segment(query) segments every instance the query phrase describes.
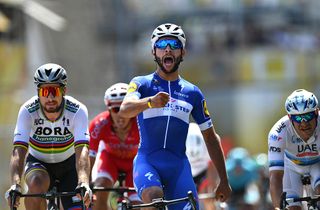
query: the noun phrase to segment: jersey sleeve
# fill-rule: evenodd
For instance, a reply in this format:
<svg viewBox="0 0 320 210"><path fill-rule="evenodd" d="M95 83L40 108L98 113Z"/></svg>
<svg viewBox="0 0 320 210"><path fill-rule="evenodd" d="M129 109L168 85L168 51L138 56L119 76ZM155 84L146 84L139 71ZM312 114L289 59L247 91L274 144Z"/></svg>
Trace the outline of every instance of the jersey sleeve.
<svg viewBox="0 0 320 210"><path fill-rule="evenodd" d="M192 116L199 126L200 128L200 130L205 130L213 126L207 106L206 101L200 89L196 87L195 88L195 92L194 97L195 95L193 109L191 113L192 115Z"/></svg>
<svg viewBox="0 0 320 210"><path fill-rule="evenodd" d="M129 98L140 99L141 97L141 93L139 91L140 88L142 83L141 82L139 78L141 77L136 77L134 78L130 81L127 93L125 97L125 98Z"/></svg>
<svg viewBox="0 0 320 210"><path fill-rule="evenodd" d="M30 114L27 109L23 106L22 105L19 111L16 126L14 132L14 138L13 143L14 147L16 146L20 146L25 148L27 149L30 136L31 126L32 128L31 122L32 124L32 119Z"/></svg>
<svg viewBox="0 0 320 210"><path fill-rule="evenodd" d="M269 167L269 171L276 170L283 170L284 168L284 154L285 140L286 142L285 135L284 136L286 127L284 123L282 121L278 121L272 128L269 133L268 138L268 153Z"/></svg>
<svg viewBox="0 0 320 210"><path fill-rule="evenodd" d="M88 119L88 113L87 109L85 105L81 105L75 116L74 123L75 121L74 128L74 134L75 148L79 146L89 146L89 138Z"/></svg>
<svg viewBox="0 0 320 210"><path fill-rule="evenodd" d="M89 156L92 157L96 157L98 149L99 143L99 134L100 128L96 128L100 126L99 125L96 118L95 118L90 122L89 127L90 138L89 145Z"/></svg>

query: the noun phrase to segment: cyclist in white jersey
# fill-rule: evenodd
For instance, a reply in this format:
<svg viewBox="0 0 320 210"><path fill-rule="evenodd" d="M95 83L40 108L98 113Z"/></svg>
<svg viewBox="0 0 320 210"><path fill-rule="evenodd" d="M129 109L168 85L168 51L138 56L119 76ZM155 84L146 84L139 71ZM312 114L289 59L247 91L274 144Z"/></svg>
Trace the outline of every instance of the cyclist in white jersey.
<svg viewBox="0 0 320 210"><path fill-rule="evenodd" d="M41 66L36 70L34 77L34 81L37 87L37 94L22 105L19 112L16 127L14 132L13 149L10 163L11 181L12 185L6 194L10 206L10 199L8 195L10 191L14 191L22 192L21 181L22 174L24 174L25 181L28 188L28 193L46 193L58 180L60 191L74 191L82 188L86 191L83 200L88 207L91 200L91 191L89 187L89 174L90 170L88 145L89 141L88 122L88 113L85 105L70 96L65 95L66 91L67 77L66 70L57 64L49 63ZM46 209L46 203L45 199L28 197L25 201L26 210L41 210ZM78 208L81 204L81 196L78 194L79 199L67 197L62 197L62 204L65 210ZM19 207L19 196L16 201L15 206ZM24 167L24 160L26 163Z"/></svg>
<svg viewBox="0 0 320 210"><path fill-rule="evenodd" d="M285 108L288 114L280 119L272 128L268 137L268 150L270 178L270 191L274 208L279 210L280 202L280 197L282 192L287 192L287 198L301 197L303 192L303 187L300 178L304 173L309 173L311 176L311 184L316 193L319 194L320 190L320 164L319 166L320 157L319 153L320 141L319 130L320 132L319 121L319 117L318 101L314 94L303 89L297 89L290 95L289 95L285 103ZM301 210L301 203L297 202L290 205L289 210Z"/></svg>

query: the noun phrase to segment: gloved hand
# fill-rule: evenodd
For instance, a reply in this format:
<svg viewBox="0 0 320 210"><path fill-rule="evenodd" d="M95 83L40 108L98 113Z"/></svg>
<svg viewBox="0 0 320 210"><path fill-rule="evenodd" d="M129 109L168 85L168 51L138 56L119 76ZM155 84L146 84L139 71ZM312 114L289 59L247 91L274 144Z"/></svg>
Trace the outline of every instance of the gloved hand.
<svg viewBox="0 0 320 210"><path fill-rule="evenodd" d="M20 204L20 197L19 197L22 193L22 188L19 184L15 184L13 185L6 191L5 195L6 201L7 199L8 206L12 207L11 206L12 204L11 203L12 201L11 200L13 195L17 196L15 198L15 204L14 202L13 206L17 208Z"/></svg>
<svg viewBox="0 0 320 210"><path fill-rule="evenodd" d="M79 183L75 190L76 193L77 191L77 197L82 200L83 200L83 201L87 208L88 208L92 200L92 191L88 183Z"/></svg>

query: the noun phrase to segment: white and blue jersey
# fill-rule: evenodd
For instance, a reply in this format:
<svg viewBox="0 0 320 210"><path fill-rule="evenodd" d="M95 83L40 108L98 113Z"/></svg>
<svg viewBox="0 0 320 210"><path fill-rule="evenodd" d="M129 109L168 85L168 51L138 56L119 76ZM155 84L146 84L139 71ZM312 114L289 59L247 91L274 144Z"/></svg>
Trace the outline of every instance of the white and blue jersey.
<svg viewBox="0 0 320 210"><path fill-rule="evenodd" d="M162 108L154 108L146 109L137 116L140 134L140 144L137 155L134 162L134 182L140 197L143 189L153 186L158 186L163 187L166 199L172 199L187 196L187 191L192 190L196 195L196 190L193 182L190 165L185 153L186 149L186 139L191 115L199 126L201 130L205 130L213 126L206 104L203 94L198 87L185 80L180 77L174 81L168 81L161 78L156 72L149 75L136 77L130 82L127 97L139 99L156 95L159 92L167 92L170 96L170 101ZM185 204L170 205L168 209L183 209Z"/></svg>

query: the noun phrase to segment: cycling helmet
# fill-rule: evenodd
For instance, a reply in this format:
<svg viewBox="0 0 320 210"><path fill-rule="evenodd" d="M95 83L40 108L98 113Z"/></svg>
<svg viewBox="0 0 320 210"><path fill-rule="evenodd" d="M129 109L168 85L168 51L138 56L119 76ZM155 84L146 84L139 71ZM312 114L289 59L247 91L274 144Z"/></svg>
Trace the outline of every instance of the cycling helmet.
<svg viewBox="0 0 320 210"><path fill-rule="evenodd" d="M312 93L303 89L297 89L299 90L295 90L291 95L290 94L286 100L285 104L285 108L288 114L293 115L302 114L314 111L317 109L318 105L318 101L315 95Z"/></svg>
<svg viewBox="0 0 320 210"><path fill-rule="evenodd" d="M56 83L66 86L67 82L67 74L65 69L59 65L52 63L48 63L39 67L36 71L34 77L34 83L38 86L42 84L52 83Z"/></svg>
<svg viewBox="0 0 320 210"><path fill-rule="evenodd" d="M181 27L171 23L166 23L161 25L160 25L153 31L151 39L152 47L152 49L154 49L154 45L157 40L162 37L168 36L172 36L178 38L181 42L183 46L184 49L185 47L186 40L185 35Z"/></svg>
<svg viewBox="0 0 320 210"><path fill-rule="evenodd" d="M228 152L227 159L238 160L243 160L249 158L250 158L250 154L249 153L245 148L241 147L237 147L232 149Z"/></svg>
<svg viewBox="0 0 320 210"><path fill-rule="evenodd" d="M124 83L116 83L110 87L105 91L104 100L106 106L112 106L112 104L115 104L120 105L124 98L127 92L128 88L128 84Z"/></svg>

